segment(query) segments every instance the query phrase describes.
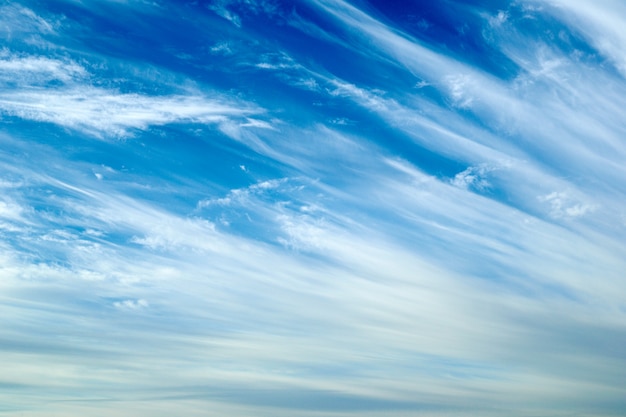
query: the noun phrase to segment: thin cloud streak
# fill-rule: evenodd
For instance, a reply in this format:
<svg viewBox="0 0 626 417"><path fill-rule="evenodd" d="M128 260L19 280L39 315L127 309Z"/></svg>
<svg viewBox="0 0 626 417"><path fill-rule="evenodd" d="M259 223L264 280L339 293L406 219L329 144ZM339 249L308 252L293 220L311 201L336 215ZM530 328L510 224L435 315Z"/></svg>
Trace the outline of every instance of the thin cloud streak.
<svg viewBox="0 0 626 417"><path fill-rule="evenodd" d="M107 89L90 85L88 78L92 78L86 69L74 62L34 56L17 56L6 53L0 63L0 80L3 84L0 93L0 111L6 115L39 122L48 122L100 137L122 137L130 135L133 129L145 129L152 125L189 122L194 123L216 123L226 121L230 118L242 117L260 113L261 109L247 103L221 98L212 99L201 94L186 95L150 96L133 93L121 93L113 89ZM62 87L42 88L48 84L62 82Z"/></svg>
<svg viewBox="0 0 626 417"><path fill-rule="evenodd" d="M15 92L10 95L0 93L0 110L8 115L38 122L48 122L100 137L123 137L131 135L134 129L144 130L149 127L173 123L189 123L216 124L234 117L241 117L259 113L259 109L245 109L246 105L235 105L200 96L172 96L160 97L131 94L122 94L97 88L83 88L63 90L55 92L48 91L44 93L32 91Z"/></svg>

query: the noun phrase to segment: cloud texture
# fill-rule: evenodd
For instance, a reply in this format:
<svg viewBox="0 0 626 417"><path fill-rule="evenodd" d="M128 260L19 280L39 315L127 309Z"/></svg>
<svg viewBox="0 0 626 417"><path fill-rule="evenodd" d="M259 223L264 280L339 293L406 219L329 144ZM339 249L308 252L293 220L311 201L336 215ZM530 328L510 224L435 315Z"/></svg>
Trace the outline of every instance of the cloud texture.
<svg viewBox="0 0 626 417"><path fill-rule="evenodd" d="M86 3L57 1L9 3L0 7L0 122L0 415L12 416L201 416L502 416L619 416L626 407L626 257L625 78L621 30L626 11L619 1L570 2L525 0L501 2L429 2L399 7L381 2L347 2L342 0L169 2L105 1Z"/></svg>

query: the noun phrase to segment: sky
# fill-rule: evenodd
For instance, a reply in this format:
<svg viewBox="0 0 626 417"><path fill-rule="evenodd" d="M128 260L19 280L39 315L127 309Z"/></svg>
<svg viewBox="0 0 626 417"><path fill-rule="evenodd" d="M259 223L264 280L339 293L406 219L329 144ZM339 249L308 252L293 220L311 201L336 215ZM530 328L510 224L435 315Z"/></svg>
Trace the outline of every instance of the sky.
<svg viewBox="0 0 626 417"><path fill-rule="evenodd" d="M198 416L270 417L621 416L626 408L626 3L622 0L25 0L0 2L0 417Z"/></svg>

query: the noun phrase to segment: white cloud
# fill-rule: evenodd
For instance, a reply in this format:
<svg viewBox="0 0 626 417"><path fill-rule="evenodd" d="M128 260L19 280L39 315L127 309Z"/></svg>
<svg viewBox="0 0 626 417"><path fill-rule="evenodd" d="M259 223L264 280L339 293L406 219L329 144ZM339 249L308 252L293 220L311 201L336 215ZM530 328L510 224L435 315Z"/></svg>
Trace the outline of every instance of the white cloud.
<svg viewBox="0 0 626 417"><path fill-rule="evenodd" d="M311 2L341 23L340 30L350 32L358 41L354 47L369 58L378 61L385 61L387 57L404 66L412 73L418 76L428 83L441 84L446 78L470 75L475 75L475 71L470 67L428 48L415 39L399 31L393 29L354 6L341 0L320 0Z"/></svg>
<svg viewBox="0 0 626 417"><path fill-rule="evenodd" d="M229 7L232 2L227 0L222 0L209 5L208 8L214 12L218 15L227 20L237 27L241 27L241 20L240 16L236 13L229 9Z"/></svg>
<svg viewBox="0 0 626 417"><path fill-rule="evenodd" d="M286 236L277 238L277 241L289 248L297 250L314 250L318 251L327 249L327 243L329 242L328 235L331 234L338 237L325 227L322 220L311 219L309 216L291 216L283 214L276 218Z"/></svg>
<svg viewBox="0 0 626 417"><path fill-rule="evenodd" d="M24 222L23 215L23 210L22 206L12 201L0 201L0 218L2 218L13 221L17 221Z"/></svg>
<svg viewBox="0 0 626 417"><path fill-rule="evenodd" d="M74 129L98 137L123 137L132 135L134 130L142 130L152 126L177 122L188 123L215 123L226 122L231 118L243 118L263 112L256 105L214 94L214 98L197 91L185 91L180 94L153 96L135 93L121 93L116 89L95 86L97 80L85 67L70 59L59 59L33 55L16 54L4 49L0 55L0 113L34 121L54 123L66 128ZM241 126L271 128L265 121L247 117Z"/></svg>
<svg viewBox="0 0 626 417"><path fill-rule="evenodd" d="M564 191L560 192L555 191L547 195L539 197L539 200L550 205L550 215L554 218L575 218L580 217L596 209L597 205L586 203L581 203L577 201L577 199L571 197L569 193Z"/></svg>
<svg viewBox="0 0 626 417"><path fill-rule="evenodd" d="M131 299L127 300L117 301L112 304L117 308L124 310L138 310L143 309L149 307L149 303L144 299L140 299L134 300Z"/></svg>
<svg viewBox="0 0 626 417"><path fill-rule="evenodd" d="M450 92L449 94L453 101L454 105L460 108L470 108L474 99L471 94L468 94L468 88L466 88L469 83L471 83L471 79L468 76L457 75L453 76L450 76L445 79L445 81L448 86Z"/></svg>
<svg viewBox="0 0 626 417"><path fill-rule="evenodd" d="M57 81L65 83L81 80L87 76L88 72L81 66L74 61L68 60L51 59L44 56L18 55L12 53L5 49L0 52L0 84L7 88L7 84L14 88L15 84L19 87L31 86L32 87L43 87L52 82Z"/></svg>
<svg viewBox="0 0 626 417"><path fill-rule="evenodd" d="M219 42L221 43L217 43L210 48L211 52L215 54L231 55L235 53L234 52L231 46L232 45L227 42Z"/></svg>
<svg viewBox="0 0 626 417"><path fill-rule="evenodd" d="M496 168L483 165L476 167L469 167L465 170L455 175L455 176L451 181L452 184L460 188L467 189L475 189L479 191L483 191L491 187L491 185L485 176Z"/></svg>
<svg viewBox="0 0 626 417"><path fill-rule="evenodd" d="M623 30L623 23L626 18L626 6L621 0L576 1L550 0L539 3L543 5L548 5L545 10L561 19L565 19L573 28L587 38L590 43L609 58L621 72L626 77L626 58L623 53L626 48L626 35ZM536 5L537 1L532 0L523 0L530 6Z"/></svg>
<svg viewBox="0 0 626 417"><path fill-rule="evenodd" d="M112 91L91 87L52 91L17 91L12 94L0 94L0 110L7 114L30 120L55 123L61 126L82 131L97 136L127 136L132 134L133 129L145 129L152 125L161 125L175 122L198 123L218 123L233 117L238 117L260 112L259 110L245 105L237 105L201 96L146 96L134 94L122 94Z"/></svg>
<svg viewBox="0 0 626 417"><path fill-rule="evenodd" d="M492 26L500 26L505 23L508 19L509 17L507 12L505 11L500 10L496 15L489 18L489 21Z"/></svg>
<svg viewBox="0 0 626 417"><path fill-rule="evenodd" d="M251 185L245 188L242 188L230 190L227 196L218 198L206 199L199 201L197 205L200 209L214 205L224 206L228 206L234 203L242 205L250 204L250 198L256 196L261 196L268 191L275 190L288 182L289 178L283 178L279 179L275 179L262 181ZM245 171L245 166L241 169Z"/></svg>
<svg viewBox="0 0 626 417"><path fill-rule="evenodd" d="M574 56L569 56L540 40L516 32L516 22L507 21L504 29L495 28L492 42L521 67L518 77L511 82L506 82L432 50L425 51L423 45L400 32L392 30L344 2L331 0L314 2L330 15L344 23L346 30L359 30L352 42L359 49L362 45L360 38L371 40L374 46L364 49L372 60L381 60L381 55L394 57L421 78L450 97L452 104L472 112L483 123L478 125L421 97L407 96L392 97L339 80L327 81L337 87L328 91L331 95L348 98L378 115L421 145L472 167L482 163L497 164L504 159L511 162L506 175L497 174L498 186L507 185L506 191L513 204L537 214L544 210L533 205L538 191L547 194L560 187L578 188L565 178L587 178L592 181L616 183L626 172L620 162L626 155L626 148L618 139L623 128L619 124L621 109L625 106L623 84L613 76L581 62ZM595 203L568 211L574 215L595 213L589 207L595 207L613 221L619 221L615 203L606 203L599 200L616 198L612 191L598 195L599 190L589 189L581 192L594 196ZM500 21L511 18L503 11Z"/></svg>
<svg viewBox="0 0 626 417"><path fill-rule="evenodd" d="M36 14L33 10L14 3L9 3L4 5L0 6L0 20L3 24L0 27L0 32L6 37L10 39L16 36L20 36L26 33L47 34L54 34L55 30L56 22L51 22Z"/></svg>

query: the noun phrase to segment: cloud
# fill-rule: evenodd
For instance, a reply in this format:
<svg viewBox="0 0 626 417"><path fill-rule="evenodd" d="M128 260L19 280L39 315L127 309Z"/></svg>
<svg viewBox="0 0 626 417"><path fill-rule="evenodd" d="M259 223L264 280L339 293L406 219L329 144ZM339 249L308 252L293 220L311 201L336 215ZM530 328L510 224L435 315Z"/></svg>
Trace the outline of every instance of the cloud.
<svg viewBox="0 0 626 417"><path fill-rule="evenodd" d="M57 23L49 21L38 15L32 10L26 7L13 3L9 3L0 7L0 15L3 23L3 27L0 31L4 36L10 39L16 36L21 36L27 33L46 34L55 34Z"/></svg>
<svg viewBox="0 0 626 417"><path fill-rule="evenodd" d="M230 44L226 42L219 42L221 43L217 43L213 46L210 49L212 53L217 54L230 55L234 54L234 52Z"/></svg>
<svg viewBox="0 0 626 417"><path fill-rule="evenodd" d="M3 293L14 301L2 317L23 318L29 308L20 292L26 283L38 289L29 300L48 314L38 317L36 326L49 329L39 337L21 324L8 335L38 351L29 362L18 361L4 367L27 385L41 380L40 366L58 356L53 366L64 385L85 395L108 395L102 406L127 401L131 409L144 410L136 398L156 398L164 390L196 398L188 386L233 386L227 397L216 399L223 407L245 406L243 413L279 407L284 413L305 406L287 402L280 393L291 389L303 396L343 404L346 414L365 398L381 404L419 410L416 398L457 408L521 391L543 403L561 397L565 403L573 391L582 400L606 391L620 376L605 369L611 362L592 346L579 346L580 354L564 355L577 331L598 329L599 323L589 324L584 317L594 316L606 329L603 337L620 338L619 327L604 309L619 305L621 288L586 286L590 266L581 268L580 250L594 257L602 247L540 221L525 225L523 214L428 176L403 162L386 160L393 170L377 166L353 192L369 198L337 201L342 191L308 182L304 188L288 179L262 180L227 196L275 233L276 245L217 229L204 219L174 212L102 186L93 178L79 182L76 173L63 170L63 180L23 173L44 182L37 187L54 190L55 197L46 197L46 206L59 208L22 233L48 254L53 246L64 253L65 265L47 261L34 266L16 256L2 263ZM511 277L485 279L472 267L474 256L494 265L505 261ZM69 224L86 232L56 235L56 240L34 239L39 231ZM624 258L608 256L599 272L613 278ZM121 312L142 312L117 318L105 310L111 305ZM571 383L588 374L603 375L583 385ZM549 283L556 288L537 297L528 296ZM403 239L431 248L432 253L417 251ZM197 392L199 405L212 403L203 390ZM55 345L43 343L48 334L58 334ZM21 359L26 347L22 346L10 358ZM15 186L12 192L25 196L29 190ZM263 393L266 403L247 399ZM280 193L280 199L263 197L268 192ZM558 285L577 295L568 299ZM437 244L445 247L437 264ZM185 406L183 401L169 397L167 402ZM311 403L310 413L325 411ZM146 365L146 355L159 365ZM64 352L72 352L72 361L67 361ZM502 407L508 409L516 404L513 400ZM19 254L9 249L4 257ZM97 358L100 368L89 365ZM52 162L56 152L47 152Z"/></svg>
<svg viewBox="0 0 626 417"><path fill-rule="evenodd" d="M129 300L116 301L113 304L116 308L124 310L137 310L147 308L149 305L146 300L142 299L133 300Z"/></svg>
<svg viewBox="0 0 626 417"><path fill-rule="evenodd" d="M218 123L236 117L257 113L259 109L247 108L201 96L144 96L136 94L121 94L117 92L93 87L41 92L37 91L17 91L10 95L0 93L0 109L6 114L29 120L54 123L61 126L82 131L88 134L101 137L105 136L124 137L132 134L133 129L143 130L153 125L160 125L177 122L200 123Z"/></svg>
<svg viewBox="0 0 626 417"><path fill-rule="evenodd" d="M7 122L0 136L0 298L2 402L8 413L82 415L208 415L259 416L385 415L465 415L469 408L479 415L619 415L623 407L625 261L622 121L624 84L619 75L539 38L540 31L523 32L514 4L507 11L475 14L491 32L490 44L518 66L511 78L497 78L451 54L407 34L377 14L340 1L303 2L294 25L310 35L353 49L367 62L357 74L338 70L331 61L305 66L312 56L277 38L265 39L245 24L232 37L259 37L253 51L246 42L235 43L244 50L228 57L254 75L263 70L275 75L265 86L245 72L218 80L180 62L181 80L194 76L214 86L191 82L160 94L149 94L138 63L107 73L86 54L5 50L0 58L0 107ZM151 125L181 124L167 141L79 141L74 132L105 138L138 133L149 139ZM552 23L542 11L524 9L546 28ZM249 56L277 44L272 53L250 64ZM191 130L187 124L211 124L215 128ZM215 3L239 11L245 3ZM209 30L201 43L217 45ZM55 140L43 140L53 130Z"/></svg>
<svg viewBox="0 0 626 417"><path fill-rule="evenodd" d="M493 26L499 26L503 24L507 21L509 17L506 11L504 11L500 10L496 15L489 18L489 23Z"/></svg>
<svg viewBox="0 0 626 417"><path fill-rule="evenodd" d="M467 96L468 89L466 85L472 81L466 76L457 76L449 76L445 81L450 91L450 96L455 106L462 108L470 108L474 99L471 95Z"/></svg>
<svg viewBox="0 0 626 417"><path fill-rule="evenodd" d="M484 178L486 174L495 169L485 166L481 166L477 167L469 167L465 170L455 175L455 176L451 181L452 184L460 188L467 189L474 189L478 191L483 191L489 188L492 185Z"/></svg>
<svg viewBox="0 0 626 417"><path fill-rule="evenodd" d="M621 29L626 13L626 9L623 3L613 0L602 0L594 3L576 2L569 2L558 0L552 0L547 2L546 12L565 20L577 32L582 34L594 47L607 56L624 76L626 75L626 60L621 52L626 46L626 36ZM532 7L537 1L523 1Z"/></svg>
<svg viewBox="0 0 626 417"><path fill-rule="evenodd" d="M0 81L5 88L9 86L28 87L45 87L52 83L56 82L67 83L80 80L88 76L86 69L72 60L65 60L53 59L41 56L14 54L5 49L0 54Z"/></svg>
<svg viewBox="0 0 626 417"><path fill-rule="evenodd" d="M155 71L143 71L151 79L142 79L143 68L135 68L118 78L101 77L102 69L117 65L105 56L64 52L65 32L70 32L72 25L66 22L55 29L58 36L48 39L54 43L46 46L39 43L25 52L24 48L9 44L0 51L0 114L32 121L51 123L97 137L130 137L138 130L145 130L152 126L176 123L212 124L259 114L263 112L258 106L225 96L209 89L204 90L178 77L175 86L168 77L161 74L154 76ZM53 32L53 25L30 9L14 5L3 6L7 22L11 20L8 28L18 36L23 37L23 32L30 32L49 37ZM161 89L165 93L150 95L127 86L145 85L152 83L152 92ZM264 122L255 120L257 126Z"/></svg>
<svg viewBox="0 0 626 417"><path fill-rule="evenodd" d="M10 201L0 201L0 217L8 220L15 221L22 221L23 219L22 212L23 214L23 208L18 204L14 202Z"/></svg>
<svg viewBox="0 0 626 417"><path fill-rule="evenodd" d="M239 102L222 97L211 98L201 93L155 96L133 93L121 93L115 89L108 89L91 85L91 76L85 68L73 61L34 56L15 55L5 51L0 62L0 81L3 87L0 91L0 111L6 115L34 121L52 123L99 137L123 137L131 135L134 130L144 130L151 126L177 122L200 123L216 123L260 113L261 109L251 104ZM257 126L265 126L262 121L252 121Z"/></svg>
<svg viewBox="0 0 626 417"><path fill-rule="evenodd" d="M210 9L223 18L229 21L238 27L241 27L241 19L239 15L230 10L223 4L217 3L218 4L209 6ZM229 2L222 2L227 4Z"/></svg>
<svg viewBox="0 0 626 417"><path fill-rule="evenodd" d="M263 0L259 1L239 0L220 0L208 5L208 8L221 17L229 21L238 28L242 28L242 15L245 16L249 14L258 15L265 15L272 16L277 15L279 11L276 2Z"/></svg>
<svg viewBox="0 0 626 417"><path fill-rule="evenodd" d="M566 192L553 192L547 195L539 197L540 201L548 203L550 206L550 216L557 218L575 218L583 216L587 213L596 209L596 205L579 203Z"/></svg>

